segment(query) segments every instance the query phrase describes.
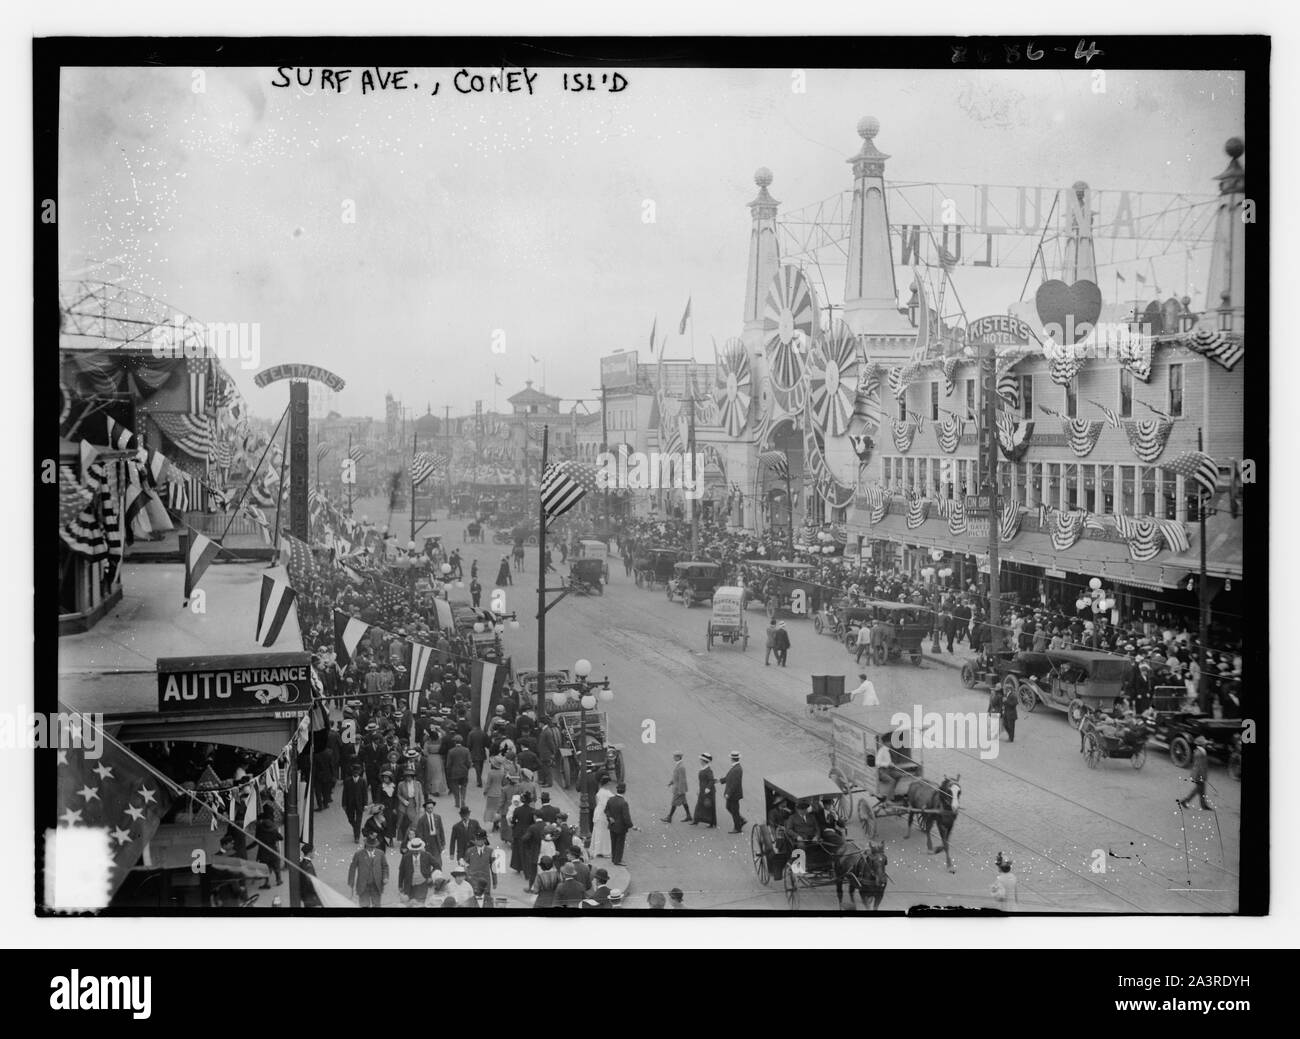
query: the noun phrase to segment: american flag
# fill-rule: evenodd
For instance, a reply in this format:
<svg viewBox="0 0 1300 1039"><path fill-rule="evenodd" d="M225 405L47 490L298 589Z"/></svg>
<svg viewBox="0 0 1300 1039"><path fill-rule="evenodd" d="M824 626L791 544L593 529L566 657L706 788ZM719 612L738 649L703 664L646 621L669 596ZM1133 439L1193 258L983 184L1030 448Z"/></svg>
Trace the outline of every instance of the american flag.
<svg viewBox="0 0 1300 1039"><path fill-rule="evenodd" d="M1019 532L1021 520L1021 511L1017 502L1010 500L1003 505L999 522L999 539L1003 542L1008 542L1014 539Z"/></svg>
<svg viewBox="0 0 1300 1039"><path fill-rule="evenodd" d="M280 551L281 563L286 569L291 587L301 594L310 591L311 582L317 577L316 563L310 548L305 542L285 533L282 538Z"/></svg>
<svg viewBox="0 0 1300 1039"><path fill-rule="evenodd" d="M954 374L960 358L956 357L948 357L943 360L941 364L941 368L945 386L945 396L952 396L955 389Z"/></svg>
<svg viewBox="0 0 1300 1039"><path fill-rule="evenodd" d="M207 390L209 363L208 358L204 355L187 357L186 365L189 381L189 413L196 418L204 416L207 403Z"/></svg>
<svg viewBox="0 0 1300 1039"><path fill-rule="evenodd" d="M1217 493L1219 473L1216 461L1205 453L1197 451L1189 451L1162 465L1163 469L1194 480L1206 495L1212 496Z"/></svg>
<svg viewBox="0 0 1300 1039"><path fill-rule="evenodd" d="M365 448L359 445L349 449L348 456L353 462L360 463L366 454Z"/></svg>
<svg viewBox="0 0 1300 1039"><path fill-rule="evenodd" d="M540 497L545 515L550 518L559 517L571 509L586 495L587 490L579 480L565 470L561 463L552 463L547 466L540 483Z"/></svg>
<svg viewBox="0 0 1300 1039"><path fill-rule="evenodd" d="M783 480L791 479L791 473L787 456L783 451L775 450L769 450L761 453L758 457L758 465L770 468L777 477Z"/></svg>
<svg viewBox="0 0 1300 1039"><path fill-rule="evenodd" d="M178 413L153 412L151 416L154 422L165 436L179 449L194 458L207 461L211 448L212 433L207 416Z"/></svg>
<svg viewBox="0 0 1300 1039"><path fill-rule="evenodd" d="M66 741L84 745L56 751L58 828L96 828L106 832L112 860L106 895L114 893L135 865L172 804L172 795L158 782L141 761L114 741L89 718L60 706L61 715L69 721L69 733L80 733L83 738ZM87 756L87 750L99 751L98 757Z"/></svg>
<svg viewBox="0 0 1300 1039"><path fill-rule="evenodd" d="M1187 345L1192 349L1213 359L1230 371L1244 356L1244 347L1240 338L1209 327L1198 327L1187 340Z"/></svg>
<svg viewBox="0 0 1300 1039"><path fill-rule="evenodd" d="M1120 418L1115 411L1102 405L1095 401L1089 401L1100 410L1101 410L1106 419L1107 424L1114 428L1120 428L1121 424Z"/></svg>
<svg viewBox="0 0 1300 1039"><path fill-rule="evenodd" d="M891 432L896 449L903 453L910 450L917 428L913 423L896 419L891 421Z"/></svg>
<svg viewBox="0 0 1300 1039"><path fill-rule="evenodd" d="M317 465L319 465L330 452L332 449L330 444L322 443L317 446L316 457Z"/></svg>
<svg viewBox="0 0 1300 1039"><path fill-rule="evenodd" d="M1020 404L1020 389L1018 377L1008 371L998 376L996 394L1014 408L1018 408Z"/></svg>
<svg viewBox="0 0 1300 1039"><path fill-rule="evenodd" d="M1117 515L1114 519L1115 528L1119 534L1128 544L1131 560L1139 562L1151 561L1159 553L1161 545L1161 532L1157 521L1148 519L1141 520L1130 517Z"/></svg>
<svg viewBox="0 0 1300 1039"><path fill-rule="evenodd" d="M445 461L441 456L435 456L426 452L420 452L412 458L408 468L412 483L417 486L441 469Z"/></svg>

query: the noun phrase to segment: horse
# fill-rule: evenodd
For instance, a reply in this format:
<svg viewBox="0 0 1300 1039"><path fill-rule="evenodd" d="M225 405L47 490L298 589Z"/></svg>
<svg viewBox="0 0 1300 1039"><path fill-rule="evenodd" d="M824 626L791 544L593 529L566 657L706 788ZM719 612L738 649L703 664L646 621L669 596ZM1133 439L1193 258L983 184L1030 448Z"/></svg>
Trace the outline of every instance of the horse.
<svg viewBox="0 0 1300 1039"><path fill-rule="evenodd" d="M960 810L960 774L955 777L946 776L937 788L930 783L922 781L913 782L908 788L908 830L906 836L910 837L914 814L921 816L927 841L927 851L936 855L940 850L944 853L949 873L955 873L949 850L949 837ZM942 848L934 848L932 844L931 827L937 822Z"/></svg>
<svg viewBox="0 0 1300 1039"><path fill-rule="evenodd" d="M878 910L886 889L888 881L886 868L888 860L884 852L883 842L871 841L866 852L851 841L841 839L840 844L827 847L831 853L838 904L843 909L843 886L848 883L850 905L856 909L855 895L861 898L864 909Z"/></svg>

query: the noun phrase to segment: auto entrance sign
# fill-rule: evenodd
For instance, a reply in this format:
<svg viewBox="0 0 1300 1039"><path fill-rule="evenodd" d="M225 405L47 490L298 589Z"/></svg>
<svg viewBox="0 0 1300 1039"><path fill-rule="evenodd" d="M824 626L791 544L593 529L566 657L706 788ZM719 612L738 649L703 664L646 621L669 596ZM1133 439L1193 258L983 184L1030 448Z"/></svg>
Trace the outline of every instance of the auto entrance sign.
<svg viewBox="0 0 1300 1039"><path fill-rule="evenodd" d="M288 712L306 711L311 707L312 693L309 653L289 652L225 656L159 658L157 662L158 704L160 713L224 710L263 710L269 708Z"/></svg>

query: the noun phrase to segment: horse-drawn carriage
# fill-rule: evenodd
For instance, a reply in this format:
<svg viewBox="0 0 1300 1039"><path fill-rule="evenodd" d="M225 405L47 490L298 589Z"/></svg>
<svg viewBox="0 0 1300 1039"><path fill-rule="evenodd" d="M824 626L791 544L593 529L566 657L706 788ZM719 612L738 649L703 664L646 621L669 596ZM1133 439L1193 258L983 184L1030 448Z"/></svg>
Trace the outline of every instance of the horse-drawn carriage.
<svg viewBox="0 0 1300 1039"><path fill-rule="evenodd" d="M666 584L674 577L674 568L680 557L678 550L662 547L650 547L638 551L634 556L634 582L639 587L654 588L656 584Z"/></svg>
<svg viewBox="0 0 1300 1039"><path fill-rule="evenodd" d="M910 836L915 815L920 817L920 826L925 831L928 851L944 853L950 872L953 868L947 840L960 809L960 776L944 778L938 783L925 778L922 734L909 724L895 725L893 713L885 708L849 704L830 712L832 725L831 775L852 805L852 810L869 838L876 836L880 819L907 815L907 836ZM937 825L941 846L933 848L931 831Z"/></svg>
<svg viewBox="0 0 1300 1039"><path fill-rule="evenodd" d="M1040 703L1067 713L1071 726L1078 729L1089 711L1111 711L1127 684L1134 665L1129 658L1101 652L1078 650L1049 650L1041 653L1020 652L1004 665L1002 683L1004 696L1015 696L1021 709L1029 714Z"/></svg>
<svg viewBox="0 0 1300 1039"><path fill-rule="evenodd" d="M1108 758L1127 759L1134 770L1141 769L1146 760L1146 747L1150 733L1147 723L1139 717L1116 717L1100 712L1089 712L1080 724L1081 746L1088 767L1096 769Z"/></svg>
<svg viewBox="0 0 1300 1039"><path fill-rule="evenodd" d="M462 543L483 543L484 537L484 525L479 519L472 519L465 527L462 538ZM498 541L497 540L494 534L494 541Z"/></svg>
<svg viewBox="0 0 1300 1039"><path fill-rule="evenodd" d="M801 888L834 885L842 908L844 884L848 884L851 904L855 895L861 897L865 908L878 908L887 884L886 861L882 845L874 841L866 852L845 837L851 813L851 798L824 775L813 771L798 771L764 778L764 821L751 827L751 849L756 876L764 886L779 876L790 909L797 908Z"/></svg>
<svg viewBox="0 0 1300 1039"><path fill-rule="evenodd" d="M712 599L715 590L721 584L722 578L721 566L710 561L684 561L674 564L672 577L666 584L666 596L671 601L677 596L687 609L696 603Z"/></svg>
<svg viewBox="0 0 1300 1039"><path fill-rule="evenodd" d="M712 613L706 629L706 647L711 652L715 639L730 644L741 643L742 651L747 650L749 636L747 623L743 611L743 589L732 586L722 586L714 590L712 600Z"/></svg>
<svg viewBox="0 0 1300 1039"><path fill-rule="evenodd" d="M816 591L815 567L809 563L751 559L745 561L744 566L750 573L750 579L747 589L746 605L755 600L765 607L769 593L776 596L778 611L798 615L806 614L811 610Z"/></svg>

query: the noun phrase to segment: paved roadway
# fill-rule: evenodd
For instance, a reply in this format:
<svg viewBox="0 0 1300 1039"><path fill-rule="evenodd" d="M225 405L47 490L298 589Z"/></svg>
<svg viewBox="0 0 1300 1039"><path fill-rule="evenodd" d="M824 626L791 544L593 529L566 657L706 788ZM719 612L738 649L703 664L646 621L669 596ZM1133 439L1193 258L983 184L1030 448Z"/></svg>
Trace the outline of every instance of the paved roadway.
<svg viewBox="0 0 1300 1039"><path fill-rule="evenodd" d="M785 910L779 881L765 889L754 876L749 833L732 837L724 811L716 831L663 822L673 751L684 752L694 797L698 754L711 751L719 778L733 749L743 755L747 819L762 820L762 776L781 771L829 768L828 723L809 716L805 703L812 673L843 673L853 687L858 669L843 647L802 620L787 621L793 644L788 669L763 665L762 612L750 610L751 644L747 653L728 645L705 651L706 604L688 610L656 591L637 589L618 559L611 559L611 582L604 596L570 595L547 615L547 666L568 667L581 656L591 660L595 676L609 675L616 697L608 709L612 739L625 745L631 810L639 829L629 838L627 862L639 900L647 890L681 887L693 908ZM905 818L884 819L878 829L890 859L890 885L882 908L903 909L917 905L988 905L996 853L1003 849L1014 858L1023 909L1078 912L1229 912L1237 907L1240 784L1216 766L1210 775L1217 814L1178 810L1173 800L1190 789L1165 752L1151 748L1144 769L1135 772L1126 761L1107 761L1097 770L1087 769L1064 715L1041 708L1020 720L1015 743L1002 743L997 758L981 761L978 750L926 750L926 774L961 773L962 810L951 839L956 874L947 873L942 855L927 855L922 834L905 839ZM884 707L961 712L984 709L987 693L962 689L957 670L928 661L920 669L907 664L868 668ZM536 655L536 554L532 553L508 598L522 625L506 637L516 668L533 666ZM477 556L482 574L493 577L502 548L489 544L461 548L467 562ZM803 891L800 908L834 909L834 888ZM422 532L455 531L448 543L458 546L460 525L443 519ZM394 528L402 532L406 518L397 515ZM384 516L372 503L371 519Z"/></svg>

